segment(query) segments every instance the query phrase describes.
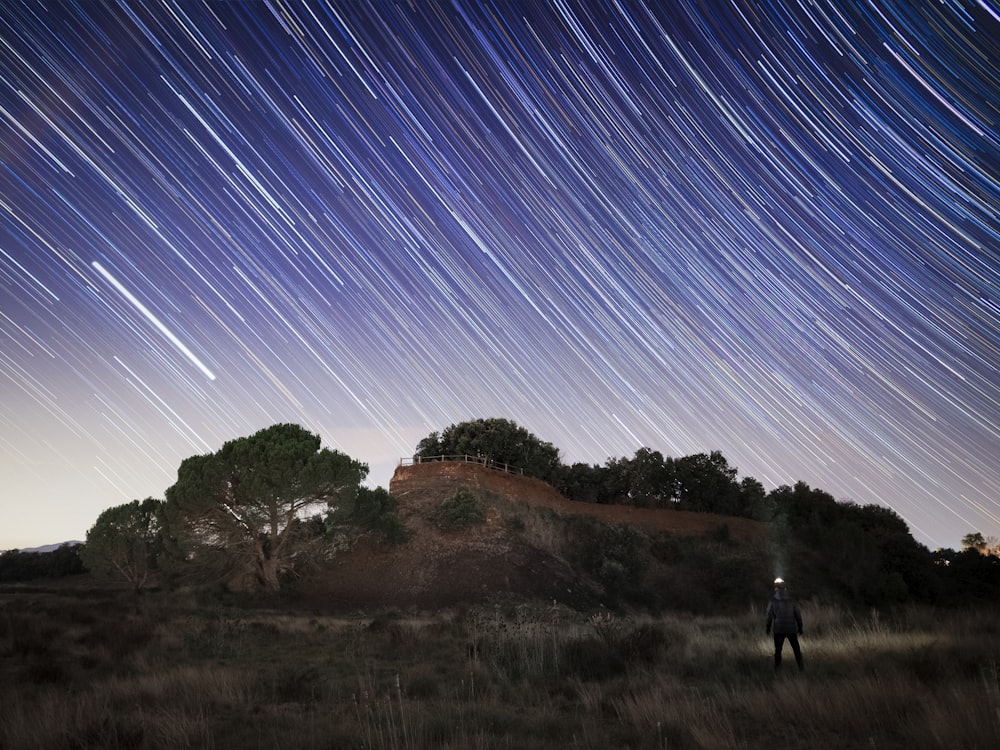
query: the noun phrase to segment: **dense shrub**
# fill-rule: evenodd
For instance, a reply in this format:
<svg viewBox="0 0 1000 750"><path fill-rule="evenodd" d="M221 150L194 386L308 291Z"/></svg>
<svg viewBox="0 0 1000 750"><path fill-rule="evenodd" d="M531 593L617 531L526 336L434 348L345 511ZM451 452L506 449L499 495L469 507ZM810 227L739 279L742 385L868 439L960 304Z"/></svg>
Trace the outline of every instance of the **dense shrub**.
<svg viewBox="0 0 1000 750"><path fill-rule="evenodd" d="M470 491L463 488L442 502L434 516L434 520L439 529L446 531L455 531L484 523L486 519L485 507L478 497Z"/></svg>
<svg viewBox="0 0 1000 750"><path fill-rule="evenodd" d="M331 512L327 520L328 531L342 522L374 530L380 533L386 541L392 544L404 543L408 537L408 531L399 516L397 499L382 487L375 488L359 487L354 503L343 510L339 508Z"/></svg>
<svg viewBox="0 0 1000 750"><path fill-rule="evenodd" d="M643 533L625 524L606 526L590 519L574 520L570 537L576 562L605 589L609 604L617 604L620 599L629 600L640 594L648 564L648 539Z"/></svg>

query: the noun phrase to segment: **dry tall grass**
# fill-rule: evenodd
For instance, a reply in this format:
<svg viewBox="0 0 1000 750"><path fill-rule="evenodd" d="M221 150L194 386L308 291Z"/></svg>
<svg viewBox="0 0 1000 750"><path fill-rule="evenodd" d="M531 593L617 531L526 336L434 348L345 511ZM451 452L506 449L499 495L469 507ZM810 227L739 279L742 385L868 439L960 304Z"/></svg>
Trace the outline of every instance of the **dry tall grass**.
<svg viewBox="0 0 1000 750"><path fill-rule="evenodd" d="M0 748L525 748L948 748L1000 747L1000 630L995 612L948 612L912 609L891 615L857 615L830 607L804 606L806 673L774 673L760 609L725 618L586 615L555 606L498 604L430 615L356 614L349 617L205 604L167 594L144 595L0 594Z"/></svg>

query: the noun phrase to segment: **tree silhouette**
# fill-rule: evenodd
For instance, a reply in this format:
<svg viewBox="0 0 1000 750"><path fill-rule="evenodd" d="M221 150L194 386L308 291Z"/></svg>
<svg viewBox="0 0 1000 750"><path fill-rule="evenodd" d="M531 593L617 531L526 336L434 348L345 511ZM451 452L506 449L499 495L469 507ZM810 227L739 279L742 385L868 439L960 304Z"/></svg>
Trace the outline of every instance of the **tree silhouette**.
<svg viewBox="0 0 1000 750"><path fill-rule="evenodd" d="M352 502L367 471L367 466L342 453L322 448L319 437L294 424L278 424L250 436L227 442L217 453L187 458L179 467L177 482L166 491L166 516L172 553L188 563L203 564L204 568L229 577L250 574L260 586L273 591L280 589L280 575L290 569L308 541L315 538L317 525L308 523L339 502Z"/></svg>
<svg viewBox="0 0 1000 750"><path fill-rule="evenodd" d="M153 498L148 498L143 501L135 500L129 503L108 508L99 515L95 523L87 533L86 543L81 553L81 558L88 569L98 574L119 577L131 584L136 591L142 590L155 566L160 544L160 513L162 502Z"/></svg>
<svg viewBox="0 0 1000 750"><path fill-rule="evenodd" d="M560 467L559 451L552 444L542 440L510 420L498 418L488 418L468 421L451 425L440 433L434 432L419 442L416 451L417 456L429 458L444 455L468 455L520 469L527 475L549 481L555 478Z"/></svg>

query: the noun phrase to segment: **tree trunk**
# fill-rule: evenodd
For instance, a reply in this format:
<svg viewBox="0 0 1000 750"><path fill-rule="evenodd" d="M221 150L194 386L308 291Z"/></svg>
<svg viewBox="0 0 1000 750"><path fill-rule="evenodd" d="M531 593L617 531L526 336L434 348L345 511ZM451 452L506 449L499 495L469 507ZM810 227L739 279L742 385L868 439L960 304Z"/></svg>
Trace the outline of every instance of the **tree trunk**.
<svg viewBox="0 0 1000 750"><path fill-rule="evenodd" d="M269 591L275 592L280 590L280 586L277 561L272 555L272 551L269 537L262 535L262 538L258 540L257 553L257 578L262 587Z"/></svg>
<svg viewBox="0 0 1000 750"><path fill-rule="evenodd" d="M262 587L270 591L276 591L280 590L280 583L278 577L278 572L276 562L272 557L263 557L258 558L257 573L258 580Z"/></svg>

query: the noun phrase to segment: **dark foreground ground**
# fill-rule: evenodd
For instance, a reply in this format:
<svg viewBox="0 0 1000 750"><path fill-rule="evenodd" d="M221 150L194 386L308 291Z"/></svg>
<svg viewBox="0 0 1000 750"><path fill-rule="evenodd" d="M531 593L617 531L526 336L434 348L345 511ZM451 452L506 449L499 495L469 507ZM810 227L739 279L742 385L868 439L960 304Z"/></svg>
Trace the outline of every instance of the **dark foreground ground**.
<svg viewBox="0 0 1000 750"><path fill-rule="evenodd" d="M773 673L760 610L718 619L675 615L629 617L550 604L491 601L433 611L345 610L299 596L264 602L156 592L140 596L93 588L83 578L65 588L7 587L0 595L0 748L601 748L994 748L1000 746L1000 620L992 610L949 613L915 609L858 616L833 608L804 605L807 672Z"/></svg>

